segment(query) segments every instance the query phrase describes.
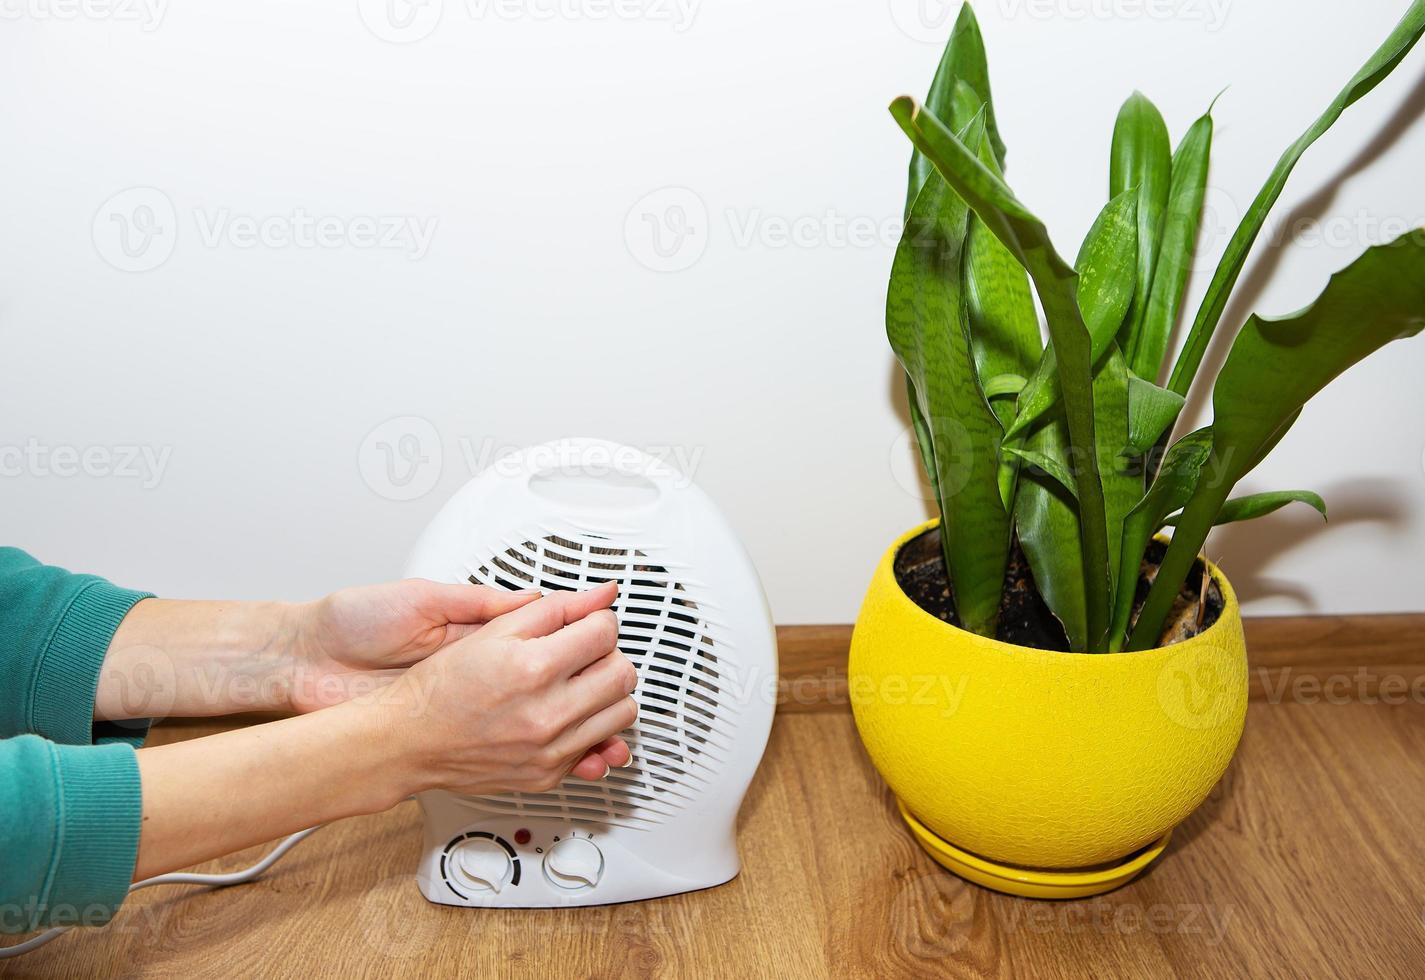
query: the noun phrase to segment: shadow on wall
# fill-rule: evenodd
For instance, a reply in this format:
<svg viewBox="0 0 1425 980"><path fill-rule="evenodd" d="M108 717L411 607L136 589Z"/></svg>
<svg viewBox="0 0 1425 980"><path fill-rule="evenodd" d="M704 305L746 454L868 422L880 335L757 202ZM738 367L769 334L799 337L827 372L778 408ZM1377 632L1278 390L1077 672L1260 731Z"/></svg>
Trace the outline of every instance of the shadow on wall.
<svg viewBox="0 0 1425 980"><path fill-rule="evenodd" d="M1266 287L1276 273L1283 255L1299 232L1312 228L1329 215L1340 189L1349 179L1365 170L1398 142L1401 136L1425 116L1425 71L1416 77L1407 95L1398 105L1373 138L1316 190L1283 217L1269 220L1258 240L1255 258L1250 260L1234 291L1198 372L1199 377L1215 377L1226 358L1238 329L1254 311L1274 316L1288 311L1261 311L1256 307ZM1183 411L1183 418L1199 418L1199 413L1210 406L1210 389L1196 387ZM1170 349L1177 349L1196 309L1189 306L1175 334ZM1376 242L1363 240L1357 244L1359 252Z"/></svg>
<svg viewBox="0 0 1425 980"><path fill-rule="evenodd" d="M1405 480L1359 478L1340 481L1318 488L1327 505L1329 522L1324 522L1311 508L1294 503L1268 517L1219 527L1208 538L1207 549L1209 556L1220 564L1243 602L1268 598L1284 598L1296 604L1304 612L1318 612L1317 599L1308 591L1306 577L1290 574L1290 562L1280 563L1295 547L1340 530L1341 526L1364 523L1378 525L1385 531L1402 531L1410 524L1411 489ZM1374 567L1355 570L1364 579L1388 577L1400 557L1384 553L1382 562ZM1265 573L1272 567L1289 572L1282 579Z"/></svg>

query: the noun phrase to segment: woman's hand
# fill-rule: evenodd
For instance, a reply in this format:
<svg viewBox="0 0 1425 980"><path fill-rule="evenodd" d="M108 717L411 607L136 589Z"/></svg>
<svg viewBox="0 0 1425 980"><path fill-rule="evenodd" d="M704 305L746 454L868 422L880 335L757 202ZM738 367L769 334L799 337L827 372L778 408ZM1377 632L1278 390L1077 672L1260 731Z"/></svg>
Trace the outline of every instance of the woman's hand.
<svg viewBox="0 0 1425 980"><path fill-rule="evenodd" d="M635 723L639 708L631 696L638 678L633 664L617 649L618 623L608 607L617 595L611 583L582 593L557 592L498 618L484 628L442 648L416 664L375 700L386 710L386 724L395 739L408 746L419 773L415 789L440 788L474 794L513 790L548 790L569 773L587 779L601 779L611 767L628 765L632 755L618 734Z"/></svg>
<svg viewBox="0 0 1425 980"><path fill-rule="evenodd" d="M292 681L288 699L291 710L301 713L324 707L377 690L392 682L404 669L455 642L476 633L490 620L524 606L539 596L538 589L512 593L473 584L443 584L421 579L409 579L385 584L345 589L297 608L293 633Z"/></svg>

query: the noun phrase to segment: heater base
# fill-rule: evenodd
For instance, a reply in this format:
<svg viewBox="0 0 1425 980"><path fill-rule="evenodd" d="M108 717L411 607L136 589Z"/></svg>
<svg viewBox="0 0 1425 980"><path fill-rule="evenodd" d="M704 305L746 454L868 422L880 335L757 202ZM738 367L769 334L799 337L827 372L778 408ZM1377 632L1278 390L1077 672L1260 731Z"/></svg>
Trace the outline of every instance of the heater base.
<svg viewBox="0 0 1425 980"><path fill-rule="evenodd" d="M740 865L734 834L717 829L731 823L731 816L708 805L686 825L696 831L698 819L710 819L695 847L689 845L691 831L669 834L656 824L649 828L614 825L608 822L562 817L491 813L500 799L466 797L433 790L417 796L425 819L423 853L416 872L422 894L430 901L445 905L492 908L560 908L624 903L699 890L724 883L737 875ZM599 791L580 782L570 788L583 795Z"/></svg>
<svg viewBox="0 0 1425 980"><path fill-rule="evenodd" d="M919 844L937 863L968 881L1004 894L1037 899L1075 899L1103 894L1126 884L1148 867L1164 850L1172 834L1171 830L1156 842L1115 864L1095 866L1091 869L1049 869L1027 868L994 862L956 847L938 836L918 820L898 799L899 812Z"/></svg>

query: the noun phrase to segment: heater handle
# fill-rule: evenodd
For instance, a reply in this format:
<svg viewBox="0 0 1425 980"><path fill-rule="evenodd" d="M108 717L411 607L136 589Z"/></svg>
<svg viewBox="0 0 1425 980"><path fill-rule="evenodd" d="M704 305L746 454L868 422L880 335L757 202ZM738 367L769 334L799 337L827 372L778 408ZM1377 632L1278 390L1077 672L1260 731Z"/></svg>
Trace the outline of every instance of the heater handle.
<svg viewBox="0 0 1425 980"><path fill-rule="evenodd" d="M602 512L641 509L655 505L668 490L675 489L685 477L666 462L641 450L605 440L587 439L566 439L530 448L525 454L526 486L534 494L567 508Z"/></svg>

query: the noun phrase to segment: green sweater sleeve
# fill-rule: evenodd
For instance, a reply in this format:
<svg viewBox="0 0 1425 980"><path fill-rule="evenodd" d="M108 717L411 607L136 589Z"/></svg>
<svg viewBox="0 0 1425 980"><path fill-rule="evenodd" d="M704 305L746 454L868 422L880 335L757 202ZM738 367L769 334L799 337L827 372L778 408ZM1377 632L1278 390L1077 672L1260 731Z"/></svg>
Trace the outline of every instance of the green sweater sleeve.
<svg viewBox="0 0 1425 980"><path fill-rule="evenodd" d="M99 672L114 632L131 607L150 594L121 589L93 575L76 575L56 567L43 565L18 548L0 548L0 738L29 732L63 744L84 745L118 738L140 745L148 727L143 723L97 724L92 720Z"/></svg>
<svg viewBox="0 0 1425 980"><path fill-rule="evenodd" d="M0 547L0 855L0 932L26 931L51 924L100 924L108 919L124 898L136 858L141 812L140 782L134 750L147 734L147 723L94 723L93 711L100 670L114 632L131 607L148 594L118 588L99 578L43 565L18 549Z"/></svg>
<svg viewBox="0 0 1425 980"><path fill-rule="evenodd" d="M0 740L0 843L5 856L0 866L0 933L19 933L56 925L100 925L110 920L125 897L134 870L142 812L135 748L123 741L87 746L61 745L31 734Z"/></svg>

